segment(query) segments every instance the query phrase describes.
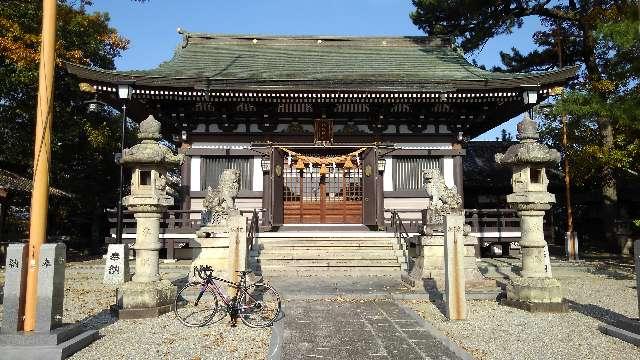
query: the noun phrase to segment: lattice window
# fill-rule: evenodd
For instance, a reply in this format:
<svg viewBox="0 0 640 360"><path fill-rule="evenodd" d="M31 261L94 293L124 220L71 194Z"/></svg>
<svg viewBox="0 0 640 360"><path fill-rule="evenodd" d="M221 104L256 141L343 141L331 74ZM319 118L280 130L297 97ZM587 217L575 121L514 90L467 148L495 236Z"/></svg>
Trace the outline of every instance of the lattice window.
<svg viewBox="0 0 640 360"><path fill-rule="evenodd" d="M393 185L394 191L413 191L422 190L423 183L422 178L422 170L425 169L439 168L442 174L441 157L413 156L393 156Z"/></svg>
<svg viewBox="0 0 640 360"><path fill-rule="evenodd" d="M226 169L236 169L240 171L240 190L252 190L253 168L253 157L233 157L210 156L206 157L202 157L201 164L201 177L200 181L202 190L206 191L207 186L211 186L213 189L217 187L220 174Z"/></svg>

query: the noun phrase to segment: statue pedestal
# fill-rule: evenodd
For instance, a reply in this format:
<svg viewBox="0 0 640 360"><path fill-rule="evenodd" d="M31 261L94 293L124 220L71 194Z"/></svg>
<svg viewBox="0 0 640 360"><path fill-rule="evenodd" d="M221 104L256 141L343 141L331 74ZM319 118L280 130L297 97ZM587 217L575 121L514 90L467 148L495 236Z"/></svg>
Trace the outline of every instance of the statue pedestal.
<svg viewBox="0 0 640 360"><path fill-rule="evenodd" d="M201 280L193 269L203 266L211 266L213 269L215 274L222 276L226 275L227 264L227 260L229 249L229 233L219 231L221 232L211 232L211 237L204 238L200 237L190 242L190 246L193 252L192 259L193 259L189 276L189 281L196 281Z"/></svg>
<svg viewBox="0 0 640 360"><path fill-rule="evenodd" d="M561 286L557 279L537 277L537 278L516 277L511 279L510 283L507 287L507 299L503 300L503 304L509 306L518 308L532 312L568 312L567 304L563 302L562 291Z"/></svg>
<svg viewBox="0 0 640 360"><path fill-rule="evenodd" d="M418 256L415 261L414 267L409 275L410 281L419 286L424 281L429 282L431 286L439 290L445 290L445 244L444 233L436 233L429 235L424 235L419 237L417 246ZM465 289L468 291L472 289L486 288L495 289L497 284L494 280L486 279L480 272L477 266L475 254L475 247L478 238L467 235L464 238L464 265Z"/></svg>
<svg viewBox="0 0 640 360"><path fill-rule="evenodd" d="M229 216L224 225L205 226L197 231L198 238L190 242L190 246L193 250L193 259L189 276L189 281L196 281L200 280L195 270L201 266L210 266L216 275L227 279L233 281L237 275L234 271L246 270L247 257L246 230L246 218L238 214L234 214Z"/></svg>
<svg viewBox="0 0 640 360"><path fill-rule="evenodd" d="M150 282L128 282L122 285L117 292L117 304L114 308L117 312L119 319L134 319L156 317L173 310L173 305L176 294L176 288L170 281L166 280Z"/></svg>

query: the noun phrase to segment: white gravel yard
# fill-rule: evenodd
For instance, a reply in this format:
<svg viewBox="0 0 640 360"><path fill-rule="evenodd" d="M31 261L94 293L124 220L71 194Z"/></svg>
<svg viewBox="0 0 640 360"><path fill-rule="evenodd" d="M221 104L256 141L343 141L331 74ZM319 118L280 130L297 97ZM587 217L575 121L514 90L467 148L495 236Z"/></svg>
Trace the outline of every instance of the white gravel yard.
<svg viewBox="0 0 640 360"><path fill-rule="evenodd" d="M424 301L410 301L406 303L437 328L472 354L475 359L617 359L640 359L640 348L617 339L601 334L597 329L598 325L621 315L638 318L638 309L635 286L635 280L630 267L622 267L606 265L601 262L591 262L574 265L560 262L552 265L554 276L560 280L570 307L570 312L562 314L535 314L504 306L492 301L472 301L468 302L469 314L467 321L448 322L436 306L441 304Z"/></svg>
<svg viewBox="0 0 640 360"><path fill-rule="evenodd" d="M250 328L239 322L237 327L231 328L228 324L228 317L217 323L201 328L188 328L180 324L172 312L155 319L117 321L107 310L115 301L115 289L102 284L102 273L91 269L76 269L72 267L67 269L65 285L64 322L81 322L90 328L99 329L100 338L89 346L72 356L71 359L186 359L193 360L216 359L265 359L268 349L272 329L256 329ZM170 279L178 278L179 274L173 273L164 274ZM0 276L3 285L3 272Z"/></svg>

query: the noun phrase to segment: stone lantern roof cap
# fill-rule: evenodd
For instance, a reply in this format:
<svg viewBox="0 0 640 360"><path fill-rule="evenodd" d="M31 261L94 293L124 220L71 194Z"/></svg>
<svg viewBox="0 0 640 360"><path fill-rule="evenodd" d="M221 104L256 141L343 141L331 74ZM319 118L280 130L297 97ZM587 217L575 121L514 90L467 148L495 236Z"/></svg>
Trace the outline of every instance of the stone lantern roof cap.
<svg viewBox="0 0 640 360"><path fill-rule="evenodd" d="M519 140L539 140L539 134L536 122L531 119L528 114L525 114L524 119L517 124L517 130L518 134L515 136Z"/></svg>
<svg viewBox="0 0 640 360"><path fill-rule="evenodd" d="M174 155L170 148L158 141L161 137L160 133L161 125L151 114L149 117L140 123L138 137L142 142L124 150L121 163L126 164L154 164L172 167L182 164L183 160L183 155Z"/></svg>
<svg viewBox="0 0 640 360"><path fill-rule="evenodd" d="M536 122L531 119L526 114L524 118L517 126L518 133L517 136L520 142L509 147L504 154L499 153L495 155L495 161L501 165L515 165L538 164L545 164L558 163L560 160L560 155L558 151L550 148L535 141L539 138Z"/></svg>
<svg viewBox="0 0 640 360"><path fill-rule="evenodd" d="M160 135L161 127L161 123L154 118L153 115L149 115L146 119L141 122L139 126L139 131L137 135L139 139L144 140L157 140L161 139L161 133Z"/></svg>

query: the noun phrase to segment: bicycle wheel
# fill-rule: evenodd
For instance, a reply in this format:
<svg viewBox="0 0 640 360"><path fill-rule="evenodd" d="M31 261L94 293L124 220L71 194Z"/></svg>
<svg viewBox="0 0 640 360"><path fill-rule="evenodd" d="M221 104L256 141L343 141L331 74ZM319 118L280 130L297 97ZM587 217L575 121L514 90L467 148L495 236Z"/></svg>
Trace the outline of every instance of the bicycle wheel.
<svg viewBox="0 0 640 360"><path fill-rule="evenodd" d="M256 283L241 290L239 294L239 316L243 322L248 326L256 328L261 327L268 327L277 319L281 309L280 297L276 290L268 284L260 283Z"/></svg>
<svg viewBox="0 0 640 360"><path fill-rule="evenodd" d="M179 321L186 326L193 327L200 327L206 325L212 321L219 309L217 295L213 292L207 289L203 289L202 284L198 282L192 282L183 287L177 294L174 305L174 312Z"/></svg>

